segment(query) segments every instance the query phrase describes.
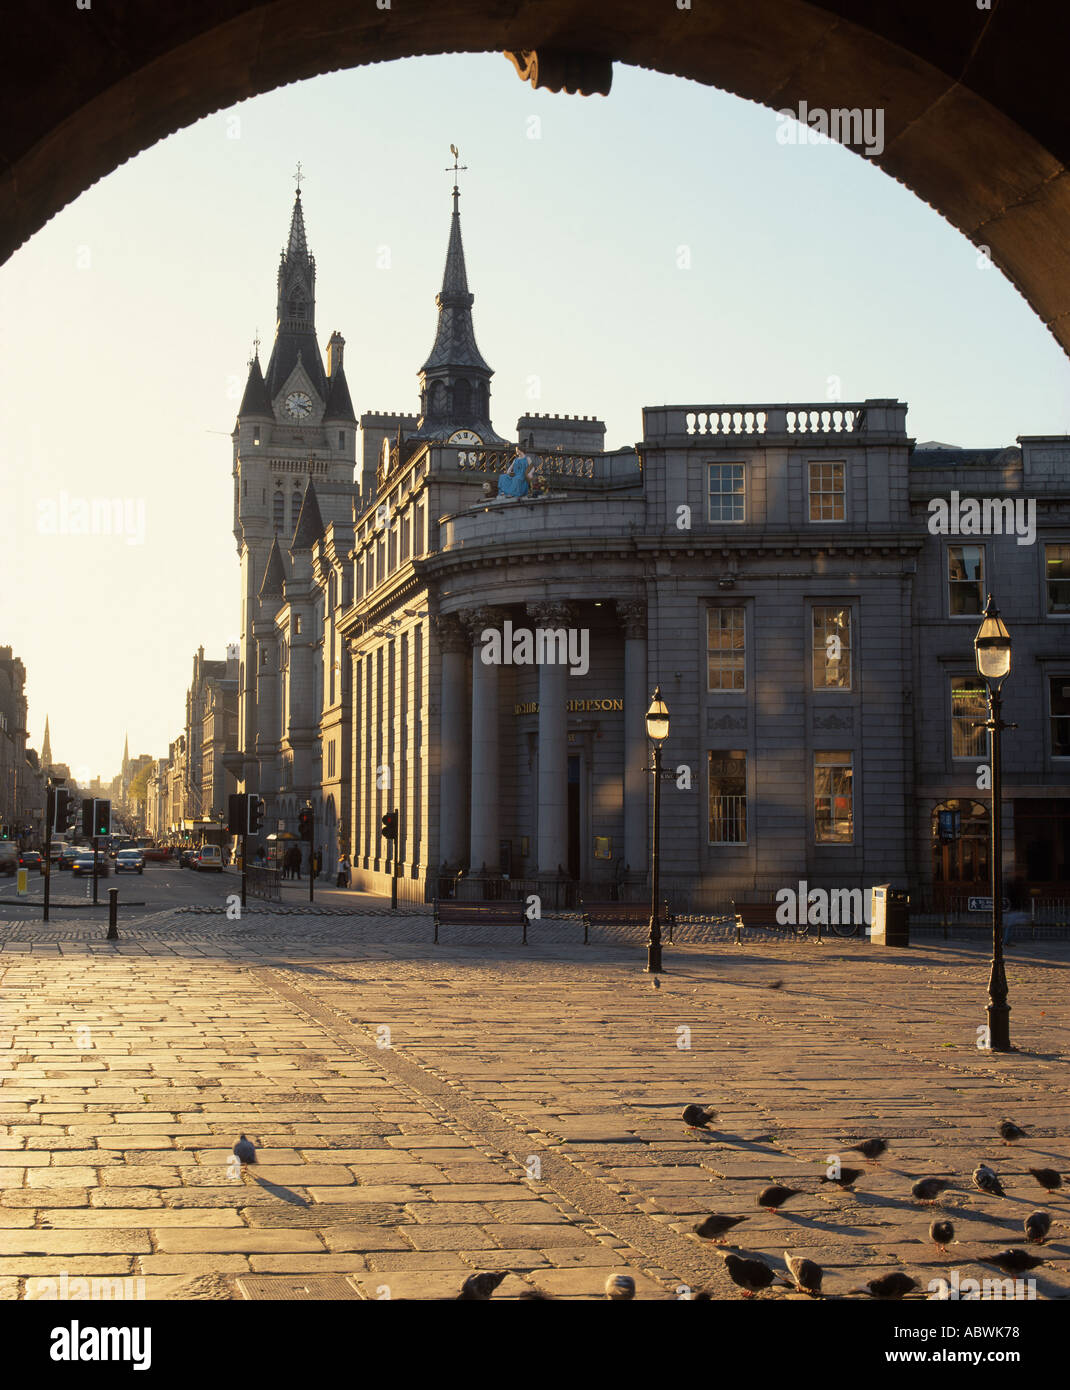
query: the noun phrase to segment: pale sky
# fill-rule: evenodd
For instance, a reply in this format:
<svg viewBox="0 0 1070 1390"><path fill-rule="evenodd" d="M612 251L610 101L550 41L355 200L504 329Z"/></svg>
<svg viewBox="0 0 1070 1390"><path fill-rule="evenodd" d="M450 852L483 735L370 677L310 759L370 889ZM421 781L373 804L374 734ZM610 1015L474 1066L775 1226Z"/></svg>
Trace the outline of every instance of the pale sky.
<svg viewBox="0 0 1070 1390"><path fill-rule="evenodd" d="M780 144L774 112L695 84L617 65L609 98L534 93L501 55L407 59L302 82L209 117L131 160L64 210L0 270L0 581L5 599L0 637L27 665L31 743L39 749L48 713L54 754L83 780L117 771L127 729L132 753L162 756L181 729L195 649L219 659L238 633L239 571L232 526L231 439L254 332L259 329L265 363L274 331L275 269L287 233L298 159L310 249L317 259L317 331L322 348L334 328L345 335L347 375L356 411L417 409L416 372L431 346L449 223L451 141L461 148L462 221L478 344L493 368L493 423L508 438L526 411L595 415L605 420L610 449L640 439L642 405L826 401L832 376L843 400L893 396L908 402L911 435L966 446L1007 446L1020 434L1070 433L1070 380L1062 353L1011 284L934 211L862 158L834 145ZM120 533L103 534L103 510L120 519ZM97 534L77 533L96 502Z"/></svg>

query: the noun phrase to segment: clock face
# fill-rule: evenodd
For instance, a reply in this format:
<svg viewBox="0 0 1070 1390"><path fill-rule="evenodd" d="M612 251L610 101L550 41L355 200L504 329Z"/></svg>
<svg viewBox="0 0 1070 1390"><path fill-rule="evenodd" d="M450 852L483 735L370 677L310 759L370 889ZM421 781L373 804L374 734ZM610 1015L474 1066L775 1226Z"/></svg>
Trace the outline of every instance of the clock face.
<svg viewBox="0 0 1070 1390"><path fill-rule="evenodd" d="M448 439L448 443L460 445L478 446L483 444L482 440L475 432L465 429L461 429L454 432Z"/></svg>
<svg viewBox="0 0 1070 1390"><path fill-rule="evenodd" d="M286 397L285 408L290 417L296 420L303 420L308 418L311 413L313 404L311 399L304 391L293 391Z"/></svg>

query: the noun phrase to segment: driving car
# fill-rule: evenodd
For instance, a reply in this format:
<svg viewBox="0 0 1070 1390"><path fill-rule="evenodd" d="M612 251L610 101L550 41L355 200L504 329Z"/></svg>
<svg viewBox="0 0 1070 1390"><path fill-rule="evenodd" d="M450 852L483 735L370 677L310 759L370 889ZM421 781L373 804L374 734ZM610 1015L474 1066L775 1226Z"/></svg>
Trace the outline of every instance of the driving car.
<svg viewBox="0 0 1070 1390"><path fill-rule="evenodd" d="M24 867L28 869L37 868L40 873L44 873L44 864L42 855L38 851L30 850L25 850L20 852L19 857L19 867Z"/></svg>
<svg viewBox="0 0 1070 1390"><path fill-rule="evenodd" d="M75 857L72 864L72 874L77 877L86 874L92 875L94 866L94 856L92 852L81 851ZM110 863L106 855L98 855L97 864L98 877L108 876L110 869Z"/></svg>
<svg viewBox="0 0 1070 1390"><path fill-rule="evenodd" d="M143 874L145 862L142 852L136 849L121 849L116 853L114 866L117 874L122 871L135 871Z"/></svg>
<svg viewBox="0 0 1070 1390"><path fill-rule="evenodd" d="M197 870L213 870L222 872L223 865L221 853L218 846L204 846L196 854L192 862L192 867Z"/></svg>
<svg viewBox="0 0 1070 1390"><path fill-rule="evenodd" d="M68 845L60 846L60 853L57 862L58 869L70 869L76 856L86 853L83 847Z"/></svg>
<svg viewBox="0 0 1070 1390"><path fill-rule="evenodd" d="M197 853L196 849L190 848L185 848L180 851L178 862L180 868L189 867Z"/></svg>

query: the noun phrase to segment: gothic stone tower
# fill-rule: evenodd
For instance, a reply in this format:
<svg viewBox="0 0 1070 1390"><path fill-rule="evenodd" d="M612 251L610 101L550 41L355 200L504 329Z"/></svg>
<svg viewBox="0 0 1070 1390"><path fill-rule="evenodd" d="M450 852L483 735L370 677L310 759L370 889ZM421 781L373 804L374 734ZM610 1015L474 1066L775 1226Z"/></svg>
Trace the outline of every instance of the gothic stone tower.
<svg viewBox="0 0 1070 1390"><path fill-rule="evenodd" d="M243 791L276 792L279 731L275 710L262 722L258 708L258 675L268 668L278 672L282 655L272 619L280 604L274 575L264 584L274 543L286 553L294 537L307 485L313 481L324 523L353 521L356 422L343 368L344 339L336 331L329 340L324 371L315 328L315 262L307 247L301 193L298 185L287 244L278 268L276 337L265 372L255 351L233 435L234 531L241 564L240 656L238 701L239 753L231 767Z"/></svg>

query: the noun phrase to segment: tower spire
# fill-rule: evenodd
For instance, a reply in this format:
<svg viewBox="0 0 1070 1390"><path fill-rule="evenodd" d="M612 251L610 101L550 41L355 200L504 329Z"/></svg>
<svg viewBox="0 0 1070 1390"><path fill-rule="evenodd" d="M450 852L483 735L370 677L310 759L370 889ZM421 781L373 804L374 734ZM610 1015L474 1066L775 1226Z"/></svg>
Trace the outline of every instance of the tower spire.
<svg viewBox="0 0 1070 1390"><path fill-rule="evenodd" d="M316 338L315 319L315 292L316 270L314 257L309 253L300 183L306 178L299 166L295 178L298 186L294 196L287 242L280 256L277 281L277 325L275 341L264 375L267 401L273 401L289 378L300 356L309 378L322 400L326 399L327 383Z"/></svg>
<svg viewBox="0 0 1070 1390"><path fill-rule="evenodd" d="M52 753L50 739L49 720L46 713L46 719L41 757L41 763L46 771L52 763Z"/></svg>

